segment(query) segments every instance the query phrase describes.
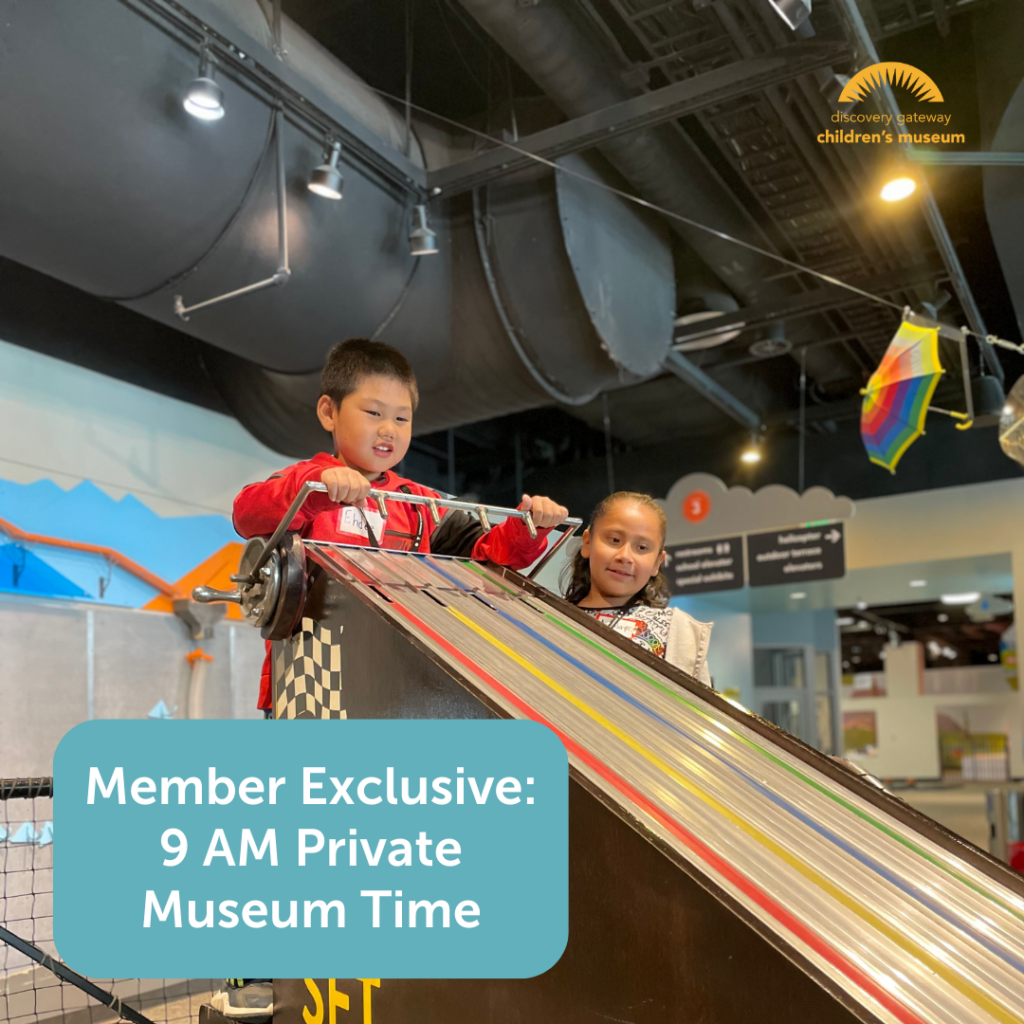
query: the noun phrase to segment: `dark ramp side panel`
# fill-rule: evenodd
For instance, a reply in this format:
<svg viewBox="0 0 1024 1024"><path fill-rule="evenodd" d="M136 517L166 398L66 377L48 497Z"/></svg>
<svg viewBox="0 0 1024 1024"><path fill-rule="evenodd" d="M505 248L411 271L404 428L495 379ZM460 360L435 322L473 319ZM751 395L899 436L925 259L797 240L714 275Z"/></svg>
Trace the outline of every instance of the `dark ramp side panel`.
<svg viewBox="0 0 1024 1024"><path fill-rule="evenodd" d="M741 910L728 905L659 846L642 825L611 809L576 776L570 783L570 931L567 949L555 968L536 978L508 980L381 980L379 988L351 979L336 979L334 991L348 995L349 1011L337 1010L334 1024L360 1020L365 991L370 995L370 1015L361 1018L384 1024L578 1024L598 1022L742 1024L874 1020L869 1014L855 1015L830 993L828 979L815 980L798 962L778 949ZM486 718L501 713L467 678L460 677L421 643L414 630L386 620L371 602L323 573L317 573L306 604L307 627L332 629L340 652L340 676L345 713L351 718ZM322 997L323 1020L316 1020L316 1003L305 980L275 980L275 1024L329 1024L328 981L314 981Z"/></svg>

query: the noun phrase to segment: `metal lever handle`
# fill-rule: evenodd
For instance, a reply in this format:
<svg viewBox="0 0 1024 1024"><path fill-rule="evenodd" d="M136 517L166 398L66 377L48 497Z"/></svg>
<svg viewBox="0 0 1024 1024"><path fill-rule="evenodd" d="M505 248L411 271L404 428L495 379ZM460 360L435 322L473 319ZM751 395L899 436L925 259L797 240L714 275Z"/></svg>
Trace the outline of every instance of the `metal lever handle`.
<svg viewBox="0 0 1024 1024"><path fill-rule="evenodd" d="M193 600L204 604L220 602L226 602L240 604L242 603L242 594L238 591L223 591L205 586L199 586L193 589L192 594Z"/></svg>
<svg viewBox="0 0 1024 1024"><path fill-rule="evenodd" d="M528 575L528 579L534 579L540 572L552 559L559 550L566 544L576 531L580 520L567 520L564 530L557 540L550 546Z"/></svg>
<svg viewBox="0 0 1024 1024"><path fill-rule="evenodd" d="M536 540L537 536L537 530L532 518L531 512L527 510L528 511L523 512L523 521L525 524L531 540Z"/></svg>

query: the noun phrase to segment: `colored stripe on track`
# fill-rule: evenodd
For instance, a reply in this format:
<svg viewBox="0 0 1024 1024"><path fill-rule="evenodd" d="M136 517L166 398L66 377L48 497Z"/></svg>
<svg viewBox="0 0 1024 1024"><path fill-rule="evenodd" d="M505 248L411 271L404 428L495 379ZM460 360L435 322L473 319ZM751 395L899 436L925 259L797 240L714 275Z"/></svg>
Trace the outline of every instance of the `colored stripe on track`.
<svg viewBox="0 0 1024 1024"><path fill-rule="evenodd" d="M904 881L872 858L860 851L783 798L773 792L712 748L666 719L612 682L557 646L527 625L486 601L494 612L621 699L707 755L742 779L759 793L837 847L956 929L967 938L976 942L1016 971L1024 973L1024 963L948 911L914 886ZM485 600L439 569L440 573L464 590L481 600Z"/></svg>
<svg viewBox="0 0 1024 1024"><path fill-rule="evenodd" d="M474 563L468 561L465 566L513 596L523 600L559 628L572 635L658 690L719 727L724 728L734 738L878 830L984 898L1024 923L1024 914L980 885L955 870L938 858L869 813L859 808L754 741L723 724L704 709L648 674L636 665L628 662L597 642L591 637L553 615L546 610L537 609L522 593L504 585Z"/></svg>
<svg viewBox="0 0 1024 1024"><path fill-rule="evenodd" d="M687 829L592 754L546 719L498 680L392 597L389 604L401 616L528 718L552 730L571 754L605 780L678 839L713 871L752 901L823 960L839 972L903 1024L925 1024L924 1019L894 997L819 935L731 865ZM373 586L375 582L337 552L335 556L356 579L368 586ZM457 618L465 619L447 605L446 610Z"/></svg>

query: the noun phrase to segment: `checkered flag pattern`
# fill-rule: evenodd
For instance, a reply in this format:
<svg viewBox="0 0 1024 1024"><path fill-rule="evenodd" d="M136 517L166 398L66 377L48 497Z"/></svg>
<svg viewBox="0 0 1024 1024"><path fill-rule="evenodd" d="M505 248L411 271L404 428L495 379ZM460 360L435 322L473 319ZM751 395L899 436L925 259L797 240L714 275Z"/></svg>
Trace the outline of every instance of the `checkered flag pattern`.
<svg viewBox="0 0 1024 1024"><path fill-rule="evenodd" d="M311 618L303 618L300 633L277 644L274 659L275 717L279 719L313 718L320 719L341 719L347 717L342 705L341 656L340 639L342 628L333 629L321 626Z"/></svg>

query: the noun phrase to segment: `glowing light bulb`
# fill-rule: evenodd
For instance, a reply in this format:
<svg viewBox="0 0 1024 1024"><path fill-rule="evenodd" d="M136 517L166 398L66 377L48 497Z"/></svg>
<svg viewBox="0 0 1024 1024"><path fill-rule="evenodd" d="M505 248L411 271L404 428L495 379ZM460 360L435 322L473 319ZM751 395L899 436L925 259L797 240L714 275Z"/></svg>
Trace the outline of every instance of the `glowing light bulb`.
<svg viewBox="0 0 1024 1024"><path fill-rule="evenodd" d="M888 202L896 202L906 198L913 194L916 189L916 183L913 178L903 176L893 179L886 183L883 187L880 194L882 199Z"/></svg>

